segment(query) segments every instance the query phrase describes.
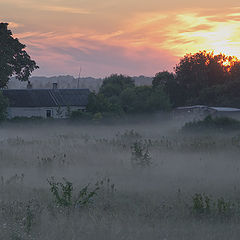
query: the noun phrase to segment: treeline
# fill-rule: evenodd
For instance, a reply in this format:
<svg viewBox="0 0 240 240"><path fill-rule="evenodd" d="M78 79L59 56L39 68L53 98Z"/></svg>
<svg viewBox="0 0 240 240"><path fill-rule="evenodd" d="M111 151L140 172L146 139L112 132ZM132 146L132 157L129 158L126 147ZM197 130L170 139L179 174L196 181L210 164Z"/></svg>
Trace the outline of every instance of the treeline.
<svg viewBox="0 0 240 240"><path fill-rule="evenodd" d="M169 110L174 107L188 105L200 104L212 106L223 106L240 107L240 62L236 57L228 56L221 54L216 55L205 51L201 51L197 53L185 55L176 66L173 73L165 71L157 73L154 78L151 86L136 86L133 79L131 77L120 75L112 75L104 79L101 87L98 93L90 93L86 114L97 116L106 115L116 115L138 113L161 111ZM6 88L9 81L13 76L20 81L27 81L34 70L39 68L34 60L32 60L25 50L25 45L20 43L18 39L13 37L11 30L8 29L8 23L0 23L0 88ZM0 93L0 119L3 119L6 115L7 102ZM76 112L71 116L76 117L84 113Z"/></svg>
<svg viewBox="0 0 240 240"><path fill-rule="evenodd" d="M133 79L128 76L114 74L104 79L101 87L98 93L90 93L89 100L87 107L87 113L73 113L73 117L90 114L99 117L103 115L117 115L139 113L147 113L159 111L167 111L174 107L199 104L213 106L217 106L240 107L240 62L236 57L228 56L221 54L215 55L211 52L201 51L197 53L185 55L176 66L173 73L166 71L157 73L153 79L151 86L136 86Z"/></svg>
<svg viewBox="0 0 240 240"><path fill-rule="evenodd" d="M106 115L110 115L112 114L116 115L136 113L152 112L160 110L168 111L171 107L169 98L161 86L154 88L150 86L135 86L134 80L130 77L122 75L118 75L114 74L109 77L105 78L101 87L98 93L91 93L88 100L87 111L94 114L98 113L102 113Z"/></svg>
<svg viewBox="0 0 240 240"><path fill-rule="evenodd" d="M202 51L195 54L188 54L184 56L176 67L174 74L166 72L158 73L153 80L153 86L161 86L168 96L173 107L199 104L213 106L240 107L240 62L236 57L228 56L221 54L215 55L211 52Z"/></svg>

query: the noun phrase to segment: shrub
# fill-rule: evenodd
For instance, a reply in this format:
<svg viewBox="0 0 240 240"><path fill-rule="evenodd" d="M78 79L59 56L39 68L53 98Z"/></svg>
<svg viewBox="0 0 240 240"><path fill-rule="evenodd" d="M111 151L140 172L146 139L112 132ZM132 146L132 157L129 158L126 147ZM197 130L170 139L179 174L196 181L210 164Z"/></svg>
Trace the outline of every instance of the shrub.
<svg viewBox="0 0 240 240"><path fill-rule="evenodd" d="M79 191L77 195L75 194L74 196L74 191L73 184L64 178L63 177L63 182L56 182L54 178L52 177L53 178L47 180L50 186L50 190L52 193L54 197L55 201L57 205L63 207L67 207L84 206L88 204L100 188L99 189L98 183L96 184L94 189L93 190L89 190L89 184L84 187Z"/></svg>
<svg viewBox="0 0 240 240"><path fill-rule="evenodd" d="M182 129L184 131L194 131L211 130L236 130L240 129L240 121L237 120L232 118L226 117L216 117L214 118L210 115L209 115L202 120L189 122L184 125Z"/></svg>
<svg viewBox="0 0 240 240"><path fill-rule="evenodd" d="M28 122L37 122L46 121L44 118L35 116L31 116L33 117L15 117L9 120L11 122L20 122L18 123L25 122L23 123ZM48 121L51 119L47 119Z"/></svg>
<svg viewBox="0 0 240 240"><path fill-rule="evenodd" d="M150 166L152 164L151 159L150 152L149 154L148 146L140 141L136 141L131 147L132 153L131 161L133 166L144 167Z"/></svg>
<svg viewBox="0 0 240 240"><path fill-rule="evenodd" d="M70 118L73 120L91 120L93 118L92 114L88 112L84 112L80 110L75 111L71 112Z"/></svg>
<svg viewBox="0 0 240 240"><path fill-rule="evenodd" d="M97 121L102 119L103 117L101 113L99 111L97 114L96 112L93 116L93 120Z"/></svg>
<svg viewBox="0 0 240 240"><path fill-rule="evenodd" d="M234 205L234 204L229 201L227 201L223 198L222 197L215 200L212 199L208 196L206 194L196 193L192 198L193 204L192 208L194 212L194 213L199 214L216 214L224 216L226 216L232 213L232 209Z"/></svg>
<svg viewBox="0 0 240 240"><path fill-rule="evenodd" d="M210 203L211 201L209 197L204 194L195 194L192 199L193 201L193 209L196 213L200 213L209 212L210 210Z"/></svg>
<svg viewBox="0 0 240 240"><path fill-rule="evenodd" d="M0 93L0 121L5 120L7 117L7 111L8 103L8 99L6 99L3 95L1 91Z"/></svg>

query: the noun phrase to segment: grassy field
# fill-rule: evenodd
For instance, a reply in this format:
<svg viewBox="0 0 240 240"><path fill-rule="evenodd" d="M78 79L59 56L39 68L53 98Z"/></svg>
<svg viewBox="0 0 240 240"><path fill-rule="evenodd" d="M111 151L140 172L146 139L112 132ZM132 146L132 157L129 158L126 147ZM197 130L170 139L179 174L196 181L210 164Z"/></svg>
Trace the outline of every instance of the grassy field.
<svg viewBox="0 0 240 240"><path fill-rule="evenodd" d="M8 240L59 239L69 240L84 239L114 239L118 240L141 239L179 240L206 239L239 239L240 231L240 161L239 157L240 149L240 132L232 131L228 133L219 131L212 132L184 133L180 130L183 123L176 121L157 120L153 122L107 125L99 124L87 125L64 123L23 124L19 123L8 124L0 126L0 239Z"/></svg>

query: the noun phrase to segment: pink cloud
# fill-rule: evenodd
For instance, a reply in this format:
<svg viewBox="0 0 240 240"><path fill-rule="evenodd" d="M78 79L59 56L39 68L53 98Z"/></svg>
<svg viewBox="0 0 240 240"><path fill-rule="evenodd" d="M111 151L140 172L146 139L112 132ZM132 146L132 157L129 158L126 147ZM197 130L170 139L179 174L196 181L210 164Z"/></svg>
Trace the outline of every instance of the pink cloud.
<svg viewBox="0 0 240 240"><path fill-rule="evenodd" d="M62 7L51 6L47 11L47 4L44 11L66 12L74 14L74 18L70 22L72 24L65 23L62 19L62 23L54 29L54 24L49 26L35 29L34 24L28 25L24 22L24 27L15 36L27 45L27 49L32 57L37 61L41 68L33 74L49 75L56 74L74 74L78 69L80 64L84 65L85 74L91 76L105 76L113 72L119 72L132 75L153 75L157 72L163 70L172 70L179 58L186 53L206 49L219 51L223 50L227 52L233 53L240 50L240 45L238 39L240 34L239 9L221 9L220 11L215 9L182 9L165 11L161 10L144 11L132 13L118 19L113 17L114 13L109 14L109 19L117 21L113 23L100 13L93 17L88 15L93 12L87 10L84 15L85 8ZM86 26L83 26L85 22L80 24L77 18L77 10L81 19L86 20ZM41 11L45 8L41 4ZM28 29L29 25L33 29Z"/></svg>

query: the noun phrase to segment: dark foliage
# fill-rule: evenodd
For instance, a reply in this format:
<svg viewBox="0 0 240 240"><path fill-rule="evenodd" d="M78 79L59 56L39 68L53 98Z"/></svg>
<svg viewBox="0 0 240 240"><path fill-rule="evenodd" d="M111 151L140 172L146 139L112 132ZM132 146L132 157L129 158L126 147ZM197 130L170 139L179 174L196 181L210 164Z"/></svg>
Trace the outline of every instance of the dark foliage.
<svg viewBox="0 0 240 240"><path fill-rule="evenodd" d="M0 91L0 121L5 120L7 116L7 113L8 101L3 95Z"/></svg>
<svg viewBox="0 0 240 240"><path fill-rule="evenodd" d="M6 87L9 80L11 76L15 75L17 79L22 81L26 81L34 70L38 68L35 62L30 57L25 50L25 45L19 42L18 38L13 38L11 30L8 29L8 23L0 23L0 88Z"/></svg>
<svg viewBox="0 0 240 240"><path fill-rule="evenodd" d="M195 131L214 130L236 130L240 130L240 121L231 118L225 117L217 117L213 118L211 115L208 116L202 120L189 122L184 125L183 130L184 131Z"/></svg>
<svg viewBox="0 0 240 240"><path fill-rule="evenodd" d="M184 87L176 80L176 76L172 73L166 72L168 71L165 71L157 73L153 79L152 84L153 88L157 88L161 87L164 92L168 95L171 103L173 107L175 107L180 106L185 104L185 96L186 96Z"/></svg>
<svg viewBox="0 0 240 240"><path fill-rule="evenodd" d="M104 79L103 84L98 94L92 92L89 96L87 108L87 112L94 114L100 113L104 116L114 115L117 116L121 116L124 114L138 113L142 113L158 111L165 111L170 109L171 107L170 101L168 96L165 92L163 86L155 86L154 88L149 86L144 86L136 87L131 77L116 74Z"/></svg>
<svg viewBox="0 0 240 240"><path fill-rule="evenodd" d="M239 95L240 89L240 62L236 57L228 56L221 54L215 55L211 52L201 51L194 54L188 54L183 57L177 65L175 69L175 74L164 71L156 74L152 82L153 88L159 86L163 87L164 92L168 94L171 104L175 107L179 106L200 104L200 105L240 107L240 99Z"/></svg>
<svg viewBox="0 0 240 240"><path fill-rule="evenodd" d="M134 81L131 77L122 75L123 74L117 75L118 74L114 74L109 77L105 78L103 81L103 83L99 91L99 93L104 95L104 96L109 98L117 96L119 96L124 89L129 88L134 88L135 86Z"/></svg>

